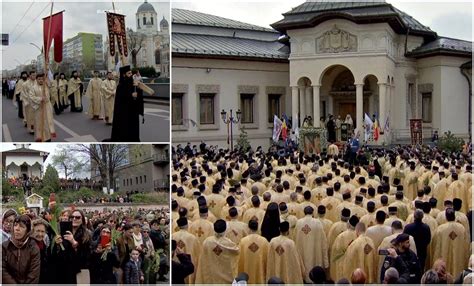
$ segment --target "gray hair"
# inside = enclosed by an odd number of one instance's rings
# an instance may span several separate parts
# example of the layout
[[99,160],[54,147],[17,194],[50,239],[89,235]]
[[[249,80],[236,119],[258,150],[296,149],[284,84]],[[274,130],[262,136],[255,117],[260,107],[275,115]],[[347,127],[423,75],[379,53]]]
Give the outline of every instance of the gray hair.
[[419,209],[417,209],[416,211],[415,209],[414,216],[414,220],[417,221],[421,221],[423,219],[424,215],[423,211]]
[[422,285],[429,284],[438,284],[439,282],[439,278],[438,274],[435,270],[431,269],[424,273],[424,274],[421,279],[421,283]]
[[393,267],[389,267],[385,272],[385,274],[384,281],[385,281],[389,284],[393,284],[397,282],[399,278],[399,273],[397,269]]

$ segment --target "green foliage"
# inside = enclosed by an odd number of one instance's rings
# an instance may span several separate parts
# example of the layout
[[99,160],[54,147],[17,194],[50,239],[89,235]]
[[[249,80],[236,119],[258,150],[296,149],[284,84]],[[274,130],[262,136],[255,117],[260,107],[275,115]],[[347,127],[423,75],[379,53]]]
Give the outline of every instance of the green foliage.
[[73,203],[82,198],[93,198],[105,196],[103,193],[91,190],[91,189],[85,187],[81,187],[78,191],[66,191],[58,193],[57,195],[62,203]]
[[169,194],[167,193],[163,193],[152,192],[148,193],[143,193],[135,194],[131,195],[132,202],[135,203],[157,204],[168,204],[168,198]]
[[46,169],[45,173],[43,177],[43,186],[52,188],[53,190],[58,191],[60,186],[59,176],[57,170],[53,167],[50,165],[48,165]]
[[157,74],[155,68],[151,66],[146,66],[148,67],[142,67],[138,68],[139,71],[141,76],[144,77],[157,77]]
[[237,143],[236,147],[237,149],[241,149],[245,152],[246,152],[251,148],[250,143],[248,139],[248,135],[244,127],[241,127],[240,130],[239,138],[237,139]]
[[439,148],[443,151],[450,152],[448,153],[462,151],[463,146],[465,142],[462,138],[455,137],[450,131],[446,132],[445,132],[443,136],[439,138],[438,145]]

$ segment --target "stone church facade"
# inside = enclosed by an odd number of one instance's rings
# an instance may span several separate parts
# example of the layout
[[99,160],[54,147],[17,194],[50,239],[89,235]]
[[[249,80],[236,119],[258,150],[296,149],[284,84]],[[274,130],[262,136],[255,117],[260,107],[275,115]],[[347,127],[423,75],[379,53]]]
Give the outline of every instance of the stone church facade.
[[[197,12],[177,9],[172,10],[173,41],[173,142],[198,142],[202,139],[221,146],[226,146],[227,128],[220,117],[221,110],[240,109],[242,113],[240,126],[245,128],[253,145],[270,146],[273,114],[287,114],[297,126],[310,115],[319,126],[319,118],[331,114],[343,118],[350,113],[357,131],[363,132],[363,114],[376,115],[382,128],[389,126],[376,144],[405,142],[409,136],[409,119],[422,119],[425,138],[430,136],[436,130],[441,134],[447,130],[466,139],[470,135],[472,102],[470,98],[472,42],[442,37],[410,16],[386,2],[353,2],[349,3],[327,2],[306,2],[282,15],[283,19],[271,25],[273,30]],[[203,21],[193,22],[199,16]]]

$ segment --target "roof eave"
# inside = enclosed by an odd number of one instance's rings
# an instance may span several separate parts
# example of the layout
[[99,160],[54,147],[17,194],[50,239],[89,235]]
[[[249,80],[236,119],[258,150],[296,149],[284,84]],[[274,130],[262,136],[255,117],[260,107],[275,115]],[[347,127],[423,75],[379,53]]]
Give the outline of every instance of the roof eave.
[[[397,13],[381,15],[377,16],[361,16],[355,17],[350,15],[346,13],[334,12],[329,12],[312,18],[308,21],[304,21],[289,23],[280,23],[284,20],[281,20],[270,25],[274,29],[281,33],[286,34],[288,30],[304,28],[309,28],[314,27],[323,22],[332,19],[345,19],[353,22],[357,24],[382,23],[385,22],[389,24],[396,33],[405,34],[408,28],[405,25]],[[434,32],[425,31],[417,30],[410,30],[410,35],[417,35],[429,38],[435,39],[438,35]]]
[[268,62],[285,63],[289,63],[289,60],[284,58],[274,57],[273,58],[267,57],[259,57],[241,56],[227,55],[205,54],[194,54],[178,52],[172,52],[172,57],[177,58],[200,58],[211,59],[232,60],[249,61]]
[[420,52],[416,51],[409,52],[406,56],[410,58],[414,58],[418,59],[423,58],[435,56],[454,56],[459,57],[472,58],[472,52],[457,51],[442,49],[435,49],[433,50],[424,51]]

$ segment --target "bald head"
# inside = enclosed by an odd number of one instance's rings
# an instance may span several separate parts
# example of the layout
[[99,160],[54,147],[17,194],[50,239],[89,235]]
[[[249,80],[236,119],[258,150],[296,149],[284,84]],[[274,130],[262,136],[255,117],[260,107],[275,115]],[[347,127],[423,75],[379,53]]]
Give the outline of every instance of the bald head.
[[355,230],[357,234],[357,235],[364,234],[366,230],[366,225],[364,223],[360,222],[356,225]]

